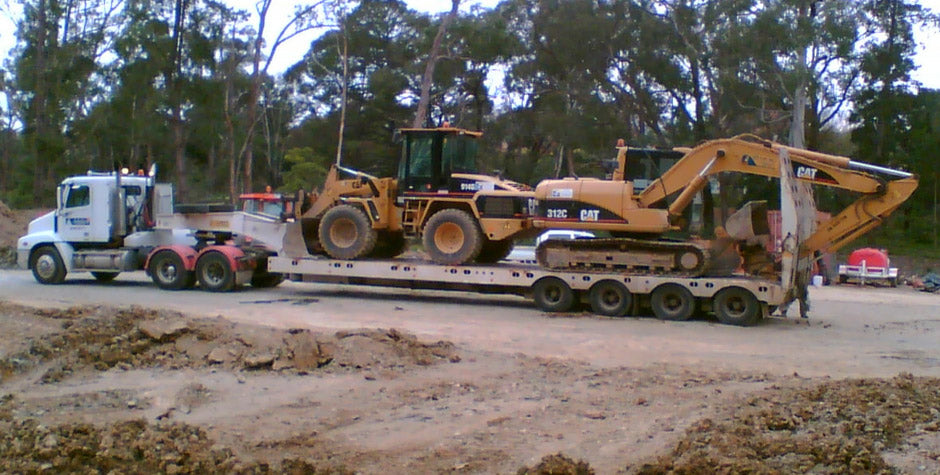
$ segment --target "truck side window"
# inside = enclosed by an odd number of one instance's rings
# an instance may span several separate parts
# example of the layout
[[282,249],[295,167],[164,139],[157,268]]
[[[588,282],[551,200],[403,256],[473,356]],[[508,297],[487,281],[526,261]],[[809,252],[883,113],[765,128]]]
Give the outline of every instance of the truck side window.
[[70,188],[66,203],[66,208],[71,208],[85,206],[90,203],[90,198],[89,187],[86,185],[81,185],[79,186],[73,186]]

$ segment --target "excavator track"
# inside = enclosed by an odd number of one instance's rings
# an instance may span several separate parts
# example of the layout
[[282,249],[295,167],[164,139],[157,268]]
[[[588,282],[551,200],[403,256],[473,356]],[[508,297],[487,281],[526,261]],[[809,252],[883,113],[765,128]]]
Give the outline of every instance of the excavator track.
[[537,249],[536,256],[539,264],[544,267],[557,270],[595,270],[600,271],[621,270],[627,273],[666,275],[689,277],[730,275],[738,264],[719,263],[712,259],[713,251],[706,246],[691,242],[682,241],[651,240],[627,238],[601,238],[599,239],[549,240],[541,244]]

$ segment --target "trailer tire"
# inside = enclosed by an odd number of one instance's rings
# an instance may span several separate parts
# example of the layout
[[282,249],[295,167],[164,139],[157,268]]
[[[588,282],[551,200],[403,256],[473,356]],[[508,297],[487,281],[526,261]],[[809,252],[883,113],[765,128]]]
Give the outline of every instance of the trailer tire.
[[213,251],[203,254],[196,263],[196,273],[201,289],[212,292],[226,292],[233,289],[235,285],[235,274],[228,259],[222,253]]
[[668,283],[659,286],[652,292],[650,301],[653,312],[656,317],[661,320],[676,321],[685,321],[692,317],[695,310],[695,300],[690,291],[680,285],[672,283]]
[[326,212],[320,222],[318,232],[320,242],[328,255],[335,259],[352,260],[363,257],[371,253],[376,245],[377,233],[367,215],[358,207],[343,204],[335,206]]
[[104,283],[110,282],[114,280],[119,274],[119,272],[105,272],[95,271],[90,273],[95,279],[96,281]]
[[168,250],[164,250],[159,252],[151,257],[147,269],[155,285],[164,290],[179,290],[189,288],[193,286],[195,282],[195,276],[191,271],[187,271],[181,257],[175,252]]
[[35,279],[42,284],[59,284],[63,282],[67,274],[67,270],[61,257],[57,249],[53,246],[46,246],[38,247],[33,253],[29,264]]
[[757,323],[761,317],[761,311],[760,304],[756,297],[749,291],[740,287],[729,287],[718,292],[714,298],[714,310],[717,317],[721,323],[738,326],[751,326]]
[[575,301],[575,295],[571,288],[561,279],[554,277],[546,277],[539,280],[532,286],[533,298],[537,306],[542,310],[548,312],[565,312],[571,310]]
[[621,283],[614,280],[602,280],[591,287],[589,293],[589,299],[592,311],[596,314],[605,316],[620,317],[624,316],[629,310],[633,302],[632,295],[626,287]]
[[513,239],[506,239],[493,241],[491,240],[486,240],[483,244],[480,252],[476,259],[476,262],[489,264],[496,263],[506,258],[511,252],[513,245]]
[[436,213],[429,218],[423,232],[423,242],[425,250],[434,262],[445,265],[460,265],[474,260],[479,255],[483,245],[484,237],[474,217],[465,211],[457,209],[444,209]]

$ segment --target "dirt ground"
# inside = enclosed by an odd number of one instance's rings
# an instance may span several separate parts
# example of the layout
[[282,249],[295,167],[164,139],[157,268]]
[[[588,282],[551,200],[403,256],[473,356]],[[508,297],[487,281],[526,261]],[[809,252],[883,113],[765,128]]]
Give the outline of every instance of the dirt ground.
[[44,212],[43,210],[34,209],[24,210],[15,210],[10,208],[0,200],[0,268],[6,268],[15,266],[15,248],[17,239],[26,233],[29,222]]
[[540,357],[459,347],[447,341],[423,341],[403,330],[377,328],[329,332],[236,323],[224,318],[198,318],[170,311],[128,307],[85,306],[51,309],[0,302],[0,472],[72,471],[159,472],[316,473],[700,473],[705,472],[940,473],[940,379],[903,374],[883,379],[810,378],[767,372],[708,370],[665,362],[639,367],[600,368],[577,360]]

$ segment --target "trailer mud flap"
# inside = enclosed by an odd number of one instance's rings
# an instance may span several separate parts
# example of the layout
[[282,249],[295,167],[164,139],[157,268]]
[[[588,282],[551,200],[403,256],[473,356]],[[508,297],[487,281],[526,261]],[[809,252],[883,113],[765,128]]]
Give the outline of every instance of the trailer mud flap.
[[803,244],[816,230],[816,208],[810,184],[796,180],[788,151],[784,149],[779,149],[782,226],[781,230],[782,250],[781,284],[786,296],[780,312],[784,315],[789,305],[795,300],[799,301],[801,317],[807,318],[809,309],[808,288],[811,277],[814,256],[802,252]]

